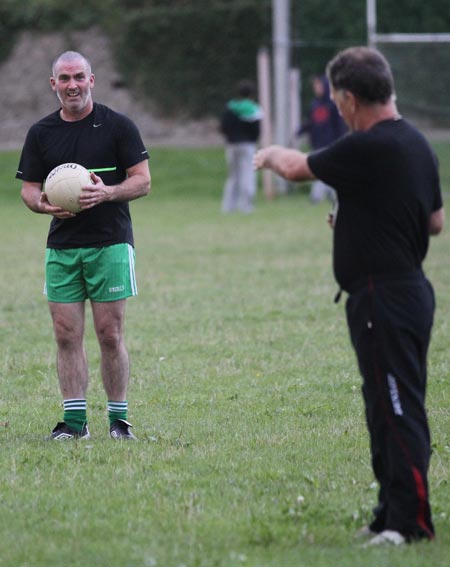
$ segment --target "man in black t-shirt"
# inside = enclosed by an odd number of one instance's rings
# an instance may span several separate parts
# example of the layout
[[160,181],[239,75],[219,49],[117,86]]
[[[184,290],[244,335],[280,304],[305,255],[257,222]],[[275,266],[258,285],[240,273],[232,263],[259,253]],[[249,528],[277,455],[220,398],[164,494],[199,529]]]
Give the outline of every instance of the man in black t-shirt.
[[423,273],[422,264],[428,249],[430,234],[437,234],[443,229],[444,217],[436,157],[421,134],[399,115],[395,102],[393,77],[388,63],[378,51],[362,46],[341,51],[326,67],[333,99],[351,132],[327,148],[309,155],[274,145],[259,151],[254,160],[255,168],[269,168],[289,180],[309,180],[317,178],[336,188],[339,206],[337,215],[332,222],[334,229],[334,272],[341,289],[349,293],[346,308],[348,325],[363,381],[363,395],[370,438],[373,470],[380,486],[379,497],[372,522],[362,531],[371,537],[369,544],[399,544],[424,538],[434,539],[434,532],[429,501],[427,476],[431,451],[425,397],[427,376],[426,361],[435,307],[433,289]]
[[[134,266],[134,240],[128,202],[146,195],[150,188],[150,175],[147,150],[133,121],[94,101],[91,94],[95,80],[89,61],[80,53],[69,51],[60,55],[53,64],[50,83],[61,104],[61,108],[33,125],[28,132],[16,177],[23,181],[21,195],[26,205],[34,212],[52,215],[46,250],[46,288],[57,347],[57,371],[64,404],[64,418],[54,429],[49,438],[56,440],[79,438],[87,439],[90,435],[87,424],[86,397],[88,382],[88,369],[84,345],[85,301],[90,299],[95,328],[101,351],[101,368],[103,383],[108,399],[108,411],[111,437],[115,439],[135,439],[128,418],[127,390],[129,377],[129,362],[123,334],[126,298],[137,294]],[[79,200],[82,211],[77,215],[50,204],[43,189],[45,178],[54,167],[69,162],[81,164],[91,172],[92,185],[84,187]]]

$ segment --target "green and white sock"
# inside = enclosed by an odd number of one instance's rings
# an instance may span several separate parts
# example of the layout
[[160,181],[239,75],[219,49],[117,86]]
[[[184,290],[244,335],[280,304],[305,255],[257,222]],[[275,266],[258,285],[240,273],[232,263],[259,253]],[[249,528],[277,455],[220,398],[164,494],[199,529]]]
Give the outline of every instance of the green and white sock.
[[77,432],[81,432],[84,426],[87,422],[87,413],[86,409],[87,405],[85,399],[68,399],[63,401],[64,409],[64,416],[63,420],[71,429]]
[[110,425],[115,421],[119,419],[127,421],[128,417],[128,401],[122,401],[118,402],[108,400],[108,414]]

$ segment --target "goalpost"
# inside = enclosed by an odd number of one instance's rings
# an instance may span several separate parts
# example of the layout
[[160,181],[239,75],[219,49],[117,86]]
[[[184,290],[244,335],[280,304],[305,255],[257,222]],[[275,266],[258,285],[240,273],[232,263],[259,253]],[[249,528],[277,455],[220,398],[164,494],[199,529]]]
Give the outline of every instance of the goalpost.
[[377,43],[389,42],[392,43],[438,43],[442,42],[446,43],[450,43],[450,33],[399,33],[383,34],[377,33],[377,0],[367,0],[367,21],[368,43],[369,46],[375,47]]
[[448,95],[448,87],[450,83],[450,71],[448,70],[450,58],[450,33],[379,33],[377,27],[377,0],[366,0],[367,36],[368,45],[380,49],[387,57],[392,67],[396,83],[396,89],[399,100],[399,106],[412,116],[427,123],[444,127],[450,126],[450,103]]

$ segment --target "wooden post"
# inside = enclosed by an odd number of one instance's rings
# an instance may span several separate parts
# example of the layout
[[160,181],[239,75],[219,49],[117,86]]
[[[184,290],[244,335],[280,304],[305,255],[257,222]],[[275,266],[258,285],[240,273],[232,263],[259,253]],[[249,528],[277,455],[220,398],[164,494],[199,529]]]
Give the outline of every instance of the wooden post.
[[296,144],[296,133],[299,127],[301,119],[300,92],[301,85],[300,80],[300,70],[291,67],[289,77],[290,80],[289,85],[290,117],[289,122],[289,146],[295,148]]
[[[262,148],[272,144],[272,113],[271,102],[270,57],[267,48],[261,48],[258,53],[257,60],[258,86],[258,99],[263,111],[263,115],[261,123],[261,133],[260,140]],[[262,171],[263,187],[263,191],[266,199],[270,200],[274,197],[273,182],[273,176],[271,171],[266,169]]]

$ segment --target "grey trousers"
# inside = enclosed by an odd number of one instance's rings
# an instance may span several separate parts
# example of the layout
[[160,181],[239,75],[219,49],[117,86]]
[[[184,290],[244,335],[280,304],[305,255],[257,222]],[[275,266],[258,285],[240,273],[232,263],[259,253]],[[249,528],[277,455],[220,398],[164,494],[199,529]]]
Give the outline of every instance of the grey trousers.
[[228,177],[224,187],[222,203],[222,212],[227,213],[237,211],[248,213],[253,210],[253,203],[256,193],[256,174],[254,170],[252,161],[256,148],[256,143],[238,143],[226,145],[226,159],[228,167]]
[[320,202],[327,198],[332,202],[335,202],[336,198],[336,194],[333,188],[329,186],[320,180],[316,180],[312,183],[310,195],[310,200],[315,204]]

